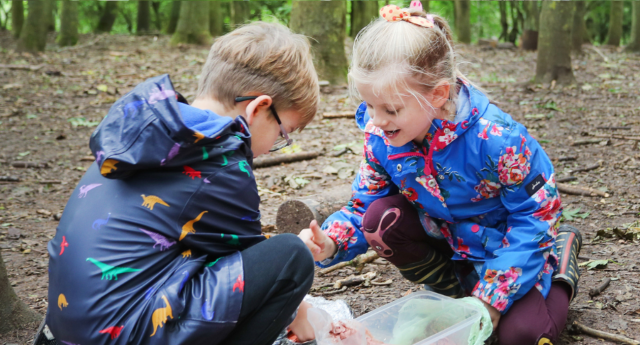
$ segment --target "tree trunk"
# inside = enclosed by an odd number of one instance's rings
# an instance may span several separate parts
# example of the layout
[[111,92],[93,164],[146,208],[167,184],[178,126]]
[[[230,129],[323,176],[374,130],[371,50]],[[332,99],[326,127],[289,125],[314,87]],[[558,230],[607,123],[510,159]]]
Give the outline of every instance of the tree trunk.
[[608,35],[607,45],[618,46],[620,45],[620,41],[622,34],[622,25],[623,17],[624,1],[611,1],[610,16],[609,28]]
[[24,8],[23,1],[12,1],[12,29],[14,38],[19,39],[22,28],[24,24]]
[[171,34],[175,33],[179,17],[180,11],[180,9],[182,1],[172,1],[172,5],[170,14],[169,21],[167,28],[167,34]]
[[578,53],[582,52],[582,45],[584,42],[586,34],[585,28],[585,22],[584,18],[586,11],[586,5],[585,1],[575,1],[575,9],[573,18],[572,31],[572,50]]
[[520,28],[524,19],[520,10],[518,1],[509,1],[512,21],[512,27],[507,40],[515,45],[520,31]]
[[210,2],[209,3],[209,29],[210,33],[213,37],[217,37],[223,35],[224,23],[224,19],[222,11],[221,3],[215,0]]
[[184,1],[180,7],[180,14],[176,30],[171,39],[172,44],[184,43],[207,44],[211,44],[211,36],[209,32],[209,2],[203,1]]
[[24,23],[18,43],[18,50],[34,52],[39,51],[44,51],[46,44],[46,15],[45,11],[48,7],[46,3],[49,1],[34,0],[30,0],[28,4],[28,12],[26,20]]
[[95,30],[98,33],[109,33],[111,30],[116,19],[118,12],[118,1],[106,1],[104,5],[103,11],[101,17],[97,26]]
[[429,13],[430,9],[430,5],[429,1],[422,1],[423,9],[425,13]]
[[631,39],[630,43],[626,46],[625,51],[636,52],[640,51],[640,2],[634,1],[632,5],[633,6],[632,13],[632,20]]
[[290,27],[294,32],[302,34],[311,38],[314,62],[317,71],[321,79],[326,80],[335,85],[341,85],[346,84],[346,77],[348,66],[344,46],[346,26],[346,1],[293,1],[291,13]]
[[571,27],[574,9],[574,3],[566,1],[559,2],[551,1],[543,1],[540,17],[540,27],[537,58],[536,75],[535,79],[536,83],[551,83],[554,79],[558,85],[567,85],[575,82],[575,78],[572,71],[571,58]]
[[136,34],[144,34],[149,32],[150,26],[150,1],[138,1],[137,4],[137,17]]
[[76,44],[78,40],[78,1],[65,0],[62,2],[61,15],[61,21],[60,34],[57,38],[57,43],[61,46],[71,46]]
[[524,27],[523,34],[521,38],[521,47],[525,50],[536,50],[538,42],[539,16],[539,11],[537,1],[524,1],[523,6],[525,13]]
[[31,309],[23,302],[18,298],[10,284],[5,266],[1,254],[0,255],[0,321],[0,335],[15,330],[17,330],[29,325],[40,321],[42,317],[37,313]]
[[467,44],[471,43],[470,13],[471,4],[469,0],[455,0],[455,28],[458,42]]
[[250,3],[247,1],[233,1],[230,6],[231,10],[231,24],[235,26],[241,25],[246,23],[250,18]]
[[499,40],[506,40],[508,36],[508,26],[507,11],[506,6],[507,6],[505,1],[499,1],[500,18],[500,22],[502,30],[500,36],[499,35]]
[[45,24],[45,28],[47,32],[55,32],[55,13],[56,5],[54,1],[52,0],[40,0],[44,2],[46,7],[44,11],[46,23]]
[[379,9],[377,1],[351,1],[351,25],[350,36],[355,38],[358,33],[374,19],[379,16]]
[[159,1],[152,1],[151,4],[154,14],[154,24],[156,31],[160,32],[162,29],[162,13],[160,12],[160,8],[161,2]]

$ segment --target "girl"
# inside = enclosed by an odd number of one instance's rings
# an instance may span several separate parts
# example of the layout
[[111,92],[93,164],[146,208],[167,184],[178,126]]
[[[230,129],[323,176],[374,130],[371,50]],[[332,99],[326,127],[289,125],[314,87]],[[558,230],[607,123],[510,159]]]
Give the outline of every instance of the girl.
[[354,195],[348,205],[328,218],[320,228],[314,223],[300,234],[321,267],[352,259],[370,246],[382,257],[393,263],[408,280],[426,285],[432,290],[452,297],[475,296],[484,302],[490,313],[501,344],[550,344],[556,341],[565,324],[570,300],[576,295],[578,275],[577,258],[582,239],[576,228],[557,226],[562,209],[551,162],[541,147],[527,132],[526,128],[494,105],[458,71],[449,26],[443,18],[423,12],[419,1],[413,1],[410,9],[401,9],[391,4],[380,9],[381,17],[363,30],[355,41],[349,77],[352,93],[363,100],[356,114],[357,125],[365,132],[363,160],[353,186]]

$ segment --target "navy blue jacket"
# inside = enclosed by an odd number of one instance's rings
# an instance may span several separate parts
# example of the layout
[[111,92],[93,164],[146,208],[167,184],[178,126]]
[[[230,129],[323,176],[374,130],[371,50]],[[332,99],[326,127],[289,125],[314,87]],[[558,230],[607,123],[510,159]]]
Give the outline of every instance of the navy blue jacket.
[[215,134],[207,136],[186,126],[181,116],[174,89],[168,76],[164,75],[147,80],[116,102],[91,136],[90,147],[96,159],[71,196],[58,227],[56,236],[49,244],[49,309],[46,320],[56,338],[66,344],[178,344],[201,343],[216,344],[224,339],[233,328],[239,316],[244,288],[244,279],[240,251],[262,241],[257,187],[252,171],[252,156],[248,127],[242,116],[235,119],[219,116],[215,118]]

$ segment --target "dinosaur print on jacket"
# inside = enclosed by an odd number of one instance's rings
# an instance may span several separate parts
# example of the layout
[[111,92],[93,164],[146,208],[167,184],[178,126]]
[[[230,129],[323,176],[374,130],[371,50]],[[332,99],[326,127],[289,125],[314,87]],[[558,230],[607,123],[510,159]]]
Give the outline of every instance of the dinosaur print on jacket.
[[248,177],[252,177],[248,169],[247,171],[247,167],[249,166],[249,163],[246,161],[240,161],[238,164],[240,170],[246,173],[247,173]]
[[152,321],[154,330],[150,337],[153,337],[156,333],[158,326],[161,328],[163,327],[163,323],[166,323],[169,318],[173,319],[171,306],[165,295],[163,295],[162,298],[165,301],[166,307],[157,309],[153,312],[152,317]]
[[106,224],[109,221],[111,213],[108,213],[108,217],[105,219],[100,219],[100,218],[93,222],[92,227],[95,230],[99,230],[101,226]]
[[193,135],[197,139],[193,142],[196,143],[201,140],[205,138],[205,135],[202,133],[196,131]]
[[181,235],[179,239],[179,241],[183,239],[189,233],[194,233],[196,232],[193,226],[195,222],[201,221],[200,220],[204,213],[206,213],[209,211],[203,211],[194,219],[189,221],[183,225]]
[[197,171],[192,168],[187,166],[183,166],[184,170],[183,173],[192,178],[192,180],[196,177],[201,178],[201,172],[199,171]]
[[129,115],[133,115],[137,113],[139,110],[143,108],[145,103],[147,103],[145,99],[140,99],[142,100],[134,101],[130,102],[125,105],[123,110],[124,114],[123,118],[127,118]]
[[165,90],[163,85],[160,85],[160,90],[156,89],[157,90],[151,93],[148,102],[150,104],[154,104],[158,102],[159,101],[164,100],[170,97],[175,96],[175,91],[168,89],[170,90]]
[[113,171],[115,171],[118,169],[115,165],[119,163],[119,161],[111,159],[106,159],[101,168],[101,175],[105,176]]
[[69,245],[67,241],[66,240],[66,236],[63,235],[61,245],[61,250],[59,255],[62,255],[64,253],[65,247],[68,247]]
[[[241,244],[239,240],[239,236],[234,234],[230,234],[231,238],[227,243],[227,244],[235,246],[240,246]],[[221,234],[221,238],[224,238],[224,234]]]
[[115,280],[118,280],[117,275],[124,273],[129,273],[141,271],[141,269],[137,269],[125,267],[118,267],[109,265],[92,258],[88,258],[85,260],[91,262],[101,269],[102,273],[101,280],[105,279],[112,280],[115,278]]
[[209,155],[205,147],[202,147],[203,153],[203,160],[207,160],[209,157]]
[[110,334],[110,337],[112,340],[117,338],[120,334],[121,331],[124,327],[124,325],[120,326],[112,326],[105,329],[99,331],[99,333],[104,334]]
[[161,160],[161,166],[163,166],[169,161],[172,159],[179,153],[180,149],[180,144],[176,143],[175,143],[170,150],[166,158]]
[[80,187],[80,192],[78,196],[78,198],[82,198],[86,197],[88,192],[93,189],[98,187],[102,185],[103,184],[90,184],[88,185],[84,185]]
[[61,311],[64,306],[66,308],[68,305],[68,303],[64,294],[60,294],[58,298],[58,300],[57,304]]
[[156,203],[158,203],[165,206],[170,207],[169,205],[160,198],[156,196],[152,195],[148,196],[144,195],[141,195],[144,201],[143,202],[142,206],[152,210]]
[[138,229],[142,231],[145,233],[155,241],[155,243],[152,248],[154,248],[158,245],[160,245],[160,251],[163,251],[174,245],[176,241],[169,242],[169,241],[165,236],[140,228]]
[[192,255],[192,253],[190,249],[187,250],[181,253],[182,254],[182,258],[191,257]]
[[237,287],[239,291],[240,292],[244,292],[244,282],[242,279],[241,275],[238,275],[237,279],[233,286],[232,290],[234,293]]
[[96,152],[96,160],[98,163],[99,164],[104,156],[105,152],[101,150]]

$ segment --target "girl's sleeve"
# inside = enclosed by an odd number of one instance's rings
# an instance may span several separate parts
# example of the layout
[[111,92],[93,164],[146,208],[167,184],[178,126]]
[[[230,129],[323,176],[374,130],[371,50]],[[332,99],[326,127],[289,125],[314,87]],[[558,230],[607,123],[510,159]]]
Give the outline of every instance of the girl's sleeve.
[[[550,160],[537,141],[528,135],[523,126],[518,126],[506,140],[506,144],[500,153],[498,170],[501,187],[501,201],[509,213],[506,232],[502,241],[494,252],[493,258],[485,261],[480,275],[480,279],[473,291],[473,295],[492,305],[504,314],[513,303],[533,288],[540,288],[539,283],[543,275],[552,273],[557,262],[554,246],[557,233],[556,224],[562,212],[560,197],[556,187],[553,167]],[[460,225],[464,227],[478,227],[473,224]],[[488,228],[484,231],[494,231]]]
[[362,232],[362,218],[371,202],[377,199],[399,193],[397,187],[392,183],[391,178],[373,152],[373,147],[377,144],[386,148],[381,138],[367,133],[365,137],[363,157],[360,167],[352,186],[352,196],[347,205],[327,218],[320,228],[337,244],[338,250],[334,256],[316,264],[321,267],[328,267],[343,261],[348,261],[367,251],[368,245]]

